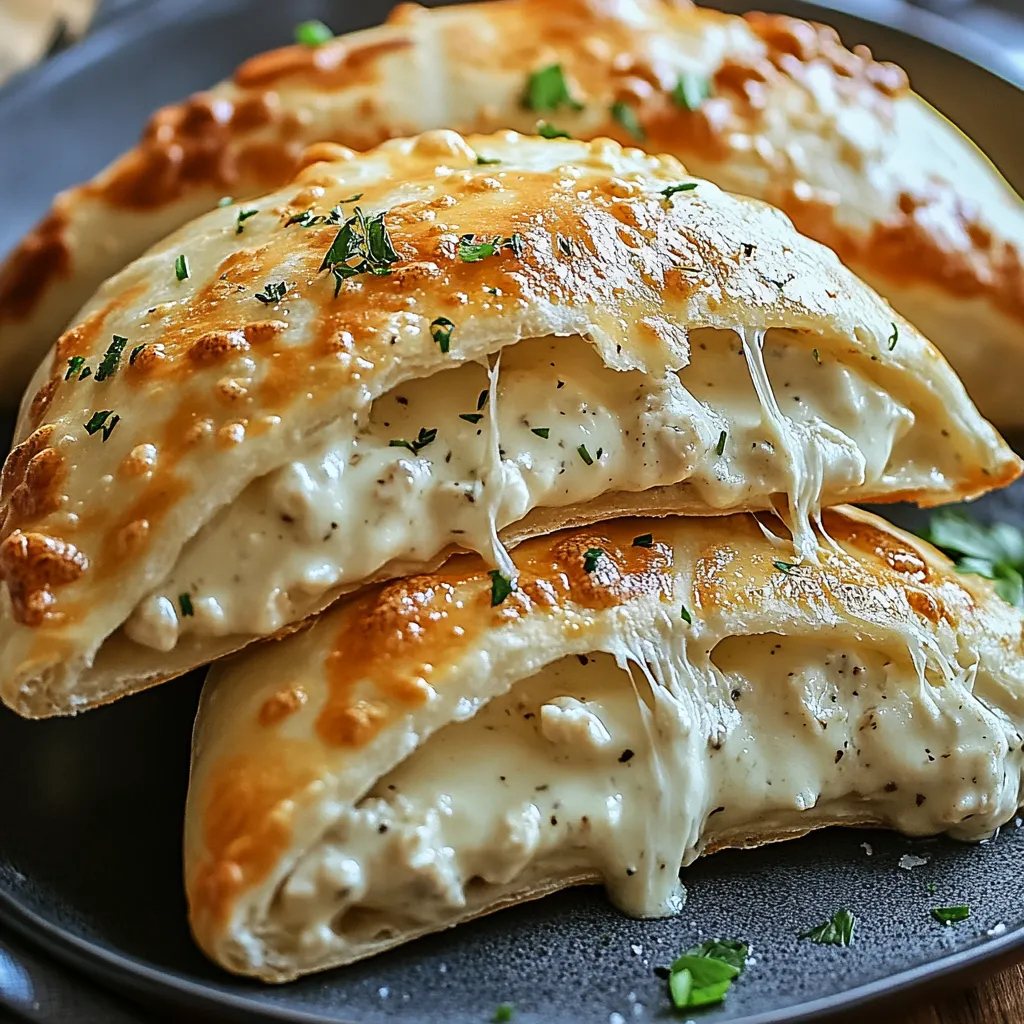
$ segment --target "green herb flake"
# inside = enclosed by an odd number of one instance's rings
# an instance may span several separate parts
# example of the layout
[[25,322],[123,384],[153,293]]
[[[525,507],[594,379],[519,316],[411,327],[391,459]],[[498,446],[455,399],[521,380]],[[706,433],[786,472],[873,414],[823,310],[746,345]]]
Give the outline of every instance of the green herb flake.
[[417,438],[411,441],[403,439],[393,439],[389,441],[389,447],[400,447],[408,449],[414,455],[419,453],[422,449],[430,444],[436,439],[437,433],[437,428],[420,428]]
[[586,465],[590,466],[594,464],[594,459],[590,454],[585,444],[582,444],[577,447],[577,451],[580,457]]
[[230,196],[224,196],[219,199],[217,204],[218,208],[223,208],[230,205],[234,203],[234,198]]
[[892,321],[891,325],[894,330],[888,340],[888,347],[889,351],[893,351],[899,339],[899,329],[896,323]]
[[689,182],[670,185],[659,192],[667,200],[677,193],[691,191],[697,188],[697,182]]
[[970,916],[970,908],[964,904],[959,906],[932,908],[930,912],[932,917],[938,922],[945,926],[968,919]]
[[733,982],[744,971],[748,949],[747,943],[731,940],[712,939],[688,950],[674,961],[669,972],[669,991],[674,1005],[680,1009],[714,1005],[723,1001]]
[[539,136],[548,140],[561,138],[570,139],[572,137],[569,132],[559,128],[547,121],[542,120],[537,122],[536,131]]
[[514,588],[513,582],[503,575],[499,570],[495,569],[490,571],[488,574],[491,580],[491,608],[496,607],[503,603],[510,594]]
[[681,616],[682,620],[688,624],[692,624],[692,618],[691,614],[684,604],[681,608]]
[[129,365],[134,365],[139,354],[146,348],[146,344],[144,343],[132,349],[129,359]]
[[549,439],[550,428],[545,427],[543,428],[531,428],[531,432],[536,435],[544,439]]
[[473,424],[480,422],[483,418],[483,414],[479,413],[465,413],[459,414],[459,418]]
[[646,135],[636,112],[629,104],[621,101],[614,102],[610,109],[611,116],[630,134],[639,141],[645,141]]
[[359,207],[355,207],[353,215],[344,222],[322,261],[319,271],[329,270],[335,279],[335,298],[339,293],[344,281],[354,276],[367,273],[378,276],[388,276],[391,272],[391,266],[400,259],[393,245],[386,223],[386,210],[367,216]]
[[788,574],[796,567],[796,563],[789,563],[778,560],[773,560],[773,566],[779,571]]
[[65,374],[64,380],[66,381],[79,372],[85,363],[85,357],[79,355],[68,359],[68,368]]
[[506,1024],[513,1019],[514,1009],[514,1004],[505,1002],[498,1005],[491,1019],[494,1024]]
[[175,272],[176,278],[179,282],[190,278],[190,265],[186,254],[181,254],[176,258],[175,265]]
[[583,105],[573,98],[569,90],[561,64],[553,64],[533,72],[529,77],[522,101],[524,108],[536,111],[554,110],[564,105],[575,111],[583,110]]
[[593,572],[597,566],[600,557],[604,554],[604,549],[599,548],[591,548],[587,549],[584,555],[584,571],[589,574]]
[[502,163],[501,158],[493,158],[487,157],[481,154],[477,154],[475,161],[477,165],[482,166],[497,165]]
[[106,351],[95,374],[95,380],[100,383],[116,374],[122,353],[127,343],[128,338],[113,334],[113,339]]
[[711,84],[708,78],[694,74],[684,74],[679,78],[671,96],[676,105],[691,112],[696,112],[711,95]]
[[1009,523],[982,524],[958,511],[943,510],[933,514],[928,527],[920,532],[922,536],[951,557],[960,573],[978,575],[993,581],[997,594],[1009,603],[1024,608],[1024,532]]
[[493,256],[500,251],[507,249],[512,251],[518,258],[522,258],[525,250],[524,238],[521,233],[516,232],[509,236],[495,236],[487,240],[476,241],[478,236],[471,233],[462,235],[458,241],[457,250],[458,257],[464,262],[477,262]]
[[332,30],[320,20],[307,20],[296,25],[294,31],[295,43],[310,47],[318,47],[331,40],[334,36]]
[[934,895],[937,890],[937,886],[935,882],[930,882],[927,886],[927,891],[929,895]]
[[720,457],[723,455],[727,438],[727,431],[723,430],[720,434],[715,448],[716,454]]
[[239,209],[236,218],[236,234],[241,234],[243,231],[243,226],[245,221],[259,213],[259,208],[247,208]]
[[821,361],[819,351],[816,347],[812,351],[812,355],[816,363],[820,365]]
[[192,600],[190,594],[186,592],[180,594],[178,599],[181,612],[184,617],[190,617],[194,616],[194,609]]
[[430,327],[431,335],[433,339],[438,345],[441,352],[445,354],[449,353],[450,345],[451,335],[455,325],[450,319],[442,316],[437,318],[431,322]]
[[802,939],[806,938],[817,944],[847,947],[852,944],[856,922],[855,916],[847,910],[841,909],[834,914],[830,920],[812,928],[798,937]]
[[649,548],[653,547],[653,535],[650,533],[641,535],[633,537],[632,546],[636,547]]
[[120,419],[119,415],[112,415],[112,410],[104,410],[95,412],[87,423],[84,424],[84,428],[90,437],[101,430],[103,434],[103,443],[107,441]]
[[264,291],[255,294],[255,298],[262,303],[269,305],[278,303],[284,298],[288,290],[288,285],[283,281],[279,282],[267,282],[264,287]]
[[489,395],[489,391],[485,389],[479,393],[476,407],[478,411],[482,409],[487,402]]
[[83,380],[92,375],[92,371],[90,367],[86,366],[78,378],[79,381]]

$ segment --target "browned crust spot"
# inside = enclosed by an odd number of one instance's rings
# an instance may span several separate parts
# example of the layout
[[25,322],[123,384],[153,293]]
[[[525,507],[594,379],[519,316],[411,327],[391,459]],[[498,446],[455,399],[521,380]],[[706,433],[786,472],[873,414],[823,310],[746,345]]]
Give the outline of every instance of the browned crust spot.
[[263,727],[269,727],[279,723],[303,706],[308,701],[308,694],[303,687],[297,685],[283,688],[266,699],[259,709],[258,720]]
[[24,625],[36,628],[59,613],[51,611],[55,600],[52,588],[74,582],[88,569],[88,558],[73,545],[60,539],[36,533],[26,533],[16,530],[0,544],[0,577],[7,585],[11,597],[14,619]]
[[72,265],[67,239],[68,217],[56,204],[47,216],[30,231],[0,268],[0,321],[24,319],[32,312],[49,286],[58,279],[70,276]]

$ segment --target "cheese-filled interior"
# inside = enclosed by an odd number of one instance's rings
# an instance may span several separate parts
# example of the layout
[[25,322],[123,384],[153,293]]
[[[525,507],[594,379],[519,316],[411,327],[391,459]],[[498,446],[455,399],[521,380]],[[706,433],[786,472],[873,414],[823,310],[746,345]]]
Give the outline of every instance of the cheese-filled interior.
[[574,881],[601,880],[614,903],[632,916],[663,916],[678,911],[685,897],[677,871],[707,848],[783,838],[824,823],[876,823],[918,835],[949,831],[963,838],[981,838],[1009,817],[1020,801],[1023,764],[1019,724],[978,696],[991,682],[909,646],[894,633],[873,643],[848,626],[800,636],[765,634],[728,636],[706,650],[696,644],[624,645],[620,651],[562,658],[485,705],[473,718],[440,729],[328,826],[320,841],[303,853],[276,890],[259,930],[280,954],[314,966],[336,955],[360,956],[389,941],[425,933],[517,897]]
[[531,339],[506,348],[489,366],[469,363],[397,387],[350,421],[329,423],[306,454],[254,482],[189,541],[170,576],[138,605],[124,626],[130,639],[168,652],[186,635],[269,634],[309,612],[323,596],[371,577],[386,567],[421,564],[454,547],[480,551],[510,574],[514,572],[496,533],[537,509],[582,506],[613,492],[637,492],[683,482],[687,493],[672,505],[712,511],[783,504],[791,510],[796,533],[810,536],[809,523],[822,502],[837,503],[867,485],[877,495],[939,485],[944,473],[960,474],[961,454],[870,376],[871,362],[836,358],[825,343],[799,332],[701,329],[690,332],[691,358],[686,368],[660,377],[606,367],[596,350],[582,337]]

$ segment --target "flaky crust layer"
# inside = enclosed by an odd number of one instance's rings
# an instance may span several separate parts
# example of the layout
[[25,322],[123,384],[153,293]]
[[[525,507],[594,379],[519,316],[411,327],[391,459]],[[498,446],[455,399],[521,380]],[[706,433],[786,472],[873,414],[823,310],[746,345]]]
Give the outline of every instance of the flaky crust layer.
[[[774,15],[727,16],[677,0],[507,0],[430,11],[404,4],[381,27],[348,35],[319,48],[295,46],[261,55],[243,64],[229,81],[154,114],[138,145],[90,182],[58,196],[50,212],[0,269],[0,373],[10,402],[48,345],[99,283],[170,231],[213,206],[222,194],[246,199],[287,182],[306,144],[328,140],[361,150],[397,135],[444,127],[465,131],[534,130],[540,118],[580,138],[606,136],[678,156],[695,173],[731,190],[763,198],[787,211],[801,230],[828,244],[944,350],[989,418],[1006,425],[1021,423],[1015,383],[1024,368],[1024,218],[1019,200],[970,142],[910,92],[902,70],[875,60],[864,46],[845,49],[832,29]],[[529,74],[558,62],[565,69],[571,97],[551,109],[527,109],[522,102]]]

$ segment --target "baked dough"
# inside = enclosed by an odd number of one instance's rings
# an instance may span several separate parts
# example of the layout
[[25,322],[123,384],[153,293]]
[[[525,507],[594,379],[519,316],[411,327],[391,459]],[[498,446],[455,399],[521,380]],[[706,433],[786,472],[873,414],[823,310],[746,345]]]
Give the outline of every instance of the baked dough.
[[361,157],[335,147],[288,188],[254,202],[216,209],[169,238],[107,283],[39,369],[3,477],[2,605],[0,609],[0,697],[24,715],[67,713],[131,692],[295,624],[366,581],[432,568],[458,547],[481,551],[510,573],[506,544],[563,526],[636,511],[710,513],[777,507],[794,529],[805,557],[815,557],[810,524],[820,507],[846,500],[939,503],[979,494],[1017,477],[1021,464],[974,408],[941,355],[821,246],[798,235],[779,211],[690,178],[673,158],[655,158],[616,144],[438,132],[390,142]]
[[[1024,375],[1024,215],[1019,199],[970,141],[911,92],[900,68],[875,61],[864,47],[845,49],[831,29],[780,16],[755,14],[742,18],[696,8],[681,0],[508,0],[429,11],[410,4],[397,7],[386,25],[340,38],[320,48],[291,47],[258,56],[241,66],[231,80],[154,114],[138,146],[82,187],[65,192],[0,271],[0,382],[11,405],[43,352],[101,282],[171,230],[213,207],[221,195],[250,198],[287,182],[305,144],[328,139],[361,150],[394,136],[445,127],[463,131],[534,130],[540,119],[583,139],[604,135],[681,158],[689,170],[730,190],[763,198],[786,211],[802,231],[826,243],[945,352],[986,416],[1003,426],[1024,425],[1018,382]],[[561,63],[570,95],[553,108],[527,109],[522,102],[530,74]]]
[[602,881],[615,905],[634,916],[664,916],[680,908],[677,868],[716,848],[754,846],[833,824],[886,826],[914,836],[949,832],[963,840],[984,838],[1016,813],[1024,774],[1024,660],[1021,614],[979,577],[958,575],[944,555],[868,513],[848,508],[825,512],[824,529],[835,545],[818,565],[792,566],[793,548],[751,515],[619,520],[527,541],[514,552],[521,574],[518,588],[494,606],[486,565],[474,555],[454,559],[439,573],[397,581],[334,607],[308,631],[220,662],[211,671],[197,718],[185,830],[186,880],[193,933],[206,953],[229,970],[276,982],[365,957],[423,934],[575,883]]

